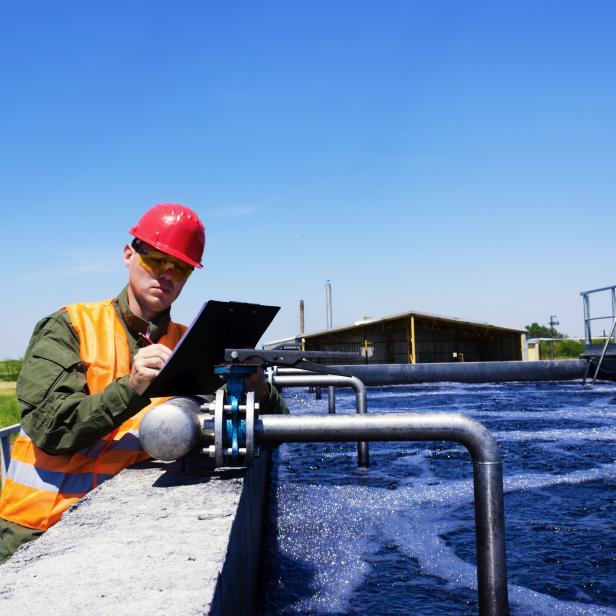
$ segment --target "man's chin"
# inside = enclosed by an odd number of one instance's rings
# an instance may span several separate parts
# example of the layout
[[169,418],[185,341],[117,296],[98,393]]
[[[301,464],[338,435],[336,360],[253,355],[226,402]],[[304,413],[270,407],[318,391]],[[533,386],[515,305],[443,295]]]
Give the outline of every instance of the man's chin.
[[156,295],[150,295],[147,299],[147,304],[149,309],[153,312],[162,312],[168,309],[172,303],[171,296],[169,295],[160,296]]

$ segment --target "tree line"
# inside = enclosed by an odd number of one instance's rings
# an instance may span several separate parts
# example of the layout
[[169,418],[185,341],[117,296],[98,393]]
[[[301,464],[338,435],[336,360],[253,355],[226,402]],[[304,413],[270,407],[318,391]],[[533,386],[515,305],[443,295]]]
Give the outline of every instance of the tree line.
[[565,339],[569,337],[566,334],[548,326],[533,322],[525,327],[529,338],[550,338],[555,339],[554,342],[544,341],[540,341],[540,358],[550,358],[552,351],[554,359],[567,359],[572,358],[577,359],[585,351],[585,347],[584,343],[576,340]]

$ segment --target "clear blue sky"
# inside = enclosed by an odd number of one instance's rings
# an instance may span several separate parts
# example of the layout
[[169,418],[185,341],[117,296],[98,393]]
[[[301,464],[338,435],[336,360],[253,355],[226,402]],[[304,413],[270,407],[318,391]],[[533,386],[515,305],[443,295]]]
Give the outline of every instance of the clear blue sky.
[[614,233],[616,226],[616,3],[609,1],[442,2],[438,1],[172,2],[153,1],[51,2],[16,0],[0,2],[2,237],[6,264],[0,314],[5,325],[0,358],[22,356],[35,321],[66,303],[112,297],[126,283],[121,251],[131,226],[145,209],[158,202],[181,202],[200,212],[207,229],[206,268],[192,277],[173,312],[176,320],[188,322],[205,299],[254,301],[283,307],[264,340],[298,333],[298,300],[305,299],[307,331],[325,328],[325,280],[332,280],[334,326],[411,309],[518,327],[557,315],[566,334],[582,335],[581,290],[616,283]]

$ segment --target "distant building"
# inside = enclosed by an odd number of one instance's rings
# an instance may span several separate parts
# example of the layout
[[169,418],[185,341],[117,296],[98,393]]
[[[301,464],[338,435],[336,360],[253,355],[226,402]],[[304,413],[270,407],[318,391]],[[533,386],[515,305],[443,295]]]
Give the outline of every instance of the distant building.
[[[546,337],[541,338],[527,338],[527,344],[528,354],[527,359],[531,361],[546,360],[551,359],[550,348],[550,343],[554,343],[558,345],[564,342],[574,342],[581,346],[580,350],[576,353],[569,348],[567,351],[572,355],[580,355],[583,350],[583,345],[584,339],[567,337],[554,338]],[[599,356],[604,344],[596,344],[591,347],[587,346],[587,349],[592,349]],[[603,341],[606,339],[603,336]]]
[[358,353],[358,361],[336,363],[426,363],[468,361],[494,361],[521,360],[526,358],[526,336],[523,330],[417,312],[407,312],[387,317],[373,318],[367,317],[350,325],[305,334],[281,340],[266,342],[263,349],[284,348],[302,348],[306,350],[339,351]]
[[533,361],[537,361],[541,359],[540,344],[542,339],[538,338],[533,338],[531,339],[527,339],[528,360]]

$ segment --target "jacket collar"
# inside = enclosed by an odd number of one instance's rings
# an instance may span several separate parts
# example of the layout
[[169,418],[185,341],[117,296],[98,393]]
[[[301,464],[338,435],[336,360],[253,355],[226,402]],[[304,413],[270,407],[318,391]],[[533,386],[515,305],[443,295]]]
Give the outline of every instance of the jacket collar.
[[147,334],[156,343],[166,333],[170,319],[170,308],[159,314],[151,321],[147,321],[133,314],[129,307],[127,287],[124,287],[117,297],[116,302],[120,315],[125,323],[128,330],[134,338],[138,338],[140,333]]

